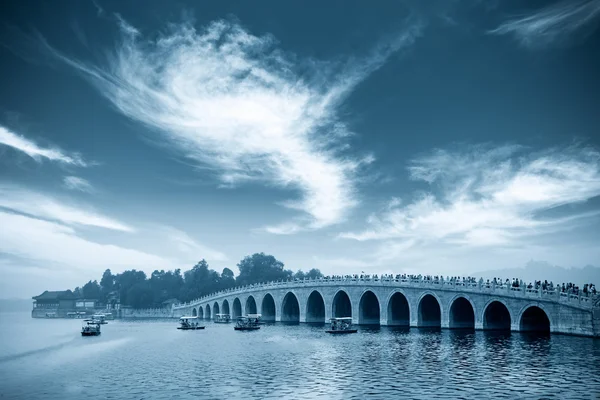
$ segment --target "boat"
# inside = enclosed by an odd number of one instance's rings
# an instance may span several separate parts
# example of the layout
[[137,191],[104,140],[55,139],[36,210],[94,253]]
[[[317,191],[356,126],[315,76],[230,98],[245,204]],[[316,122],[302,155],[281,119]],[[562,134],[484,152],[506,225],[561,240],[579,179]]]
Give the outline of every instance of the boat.
[[229,323],[231,322],[231,318],[229,314],[215,314],[214,322],[217,323]]
[[45,314],[45,317],[48,318],[57,318],[57,316],[56,312],[49,312]]
[[234,330],[243,331],[257,330],[260,329],[259,322],[261,314],[249,314],[244,317],[238,317]]
[[108,322],[107,322],[104,314],[96,314],[92,315],[92,320],[97,321],[97,323],[102,324],[108,324]]
[[198,321],[198,317],[192,316],[182,316],[184,317],[180,317],[180,322],[181,326],[177,327],[177,329],[182,330],[196,330],[205,329],[205,326],[201,326]]
[[91,319],[84,319],[81,334],[83,336],[97,336],[101,334],[100,328],[100,324],[95,320]]
[[331,329],[325,331],[328,333],[335,334],[344,334],[355,333],[358,331],[352,327],[352,317],[342,317],[340,318],[331,318]]
[[109,313],[104,313],[105,319],[108,320],[114,320],[114,317],[112,313],[108,312]]

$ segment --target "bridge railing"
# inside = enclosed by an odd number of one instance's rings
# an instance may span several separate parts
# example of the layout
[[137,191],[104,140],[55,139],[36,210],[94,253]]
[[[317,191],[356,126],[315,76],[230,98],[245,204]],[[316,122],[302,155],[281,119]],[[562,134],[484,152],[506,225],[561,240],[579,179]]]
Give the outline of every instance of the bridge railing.
[[545,290],[541,288],[515,287],[506,283],[484,282],[481,278],[478,282],[471,279],[465,280],[458,280],[454,279],[448,280],[425,277],[397,277],[393,276],[377,277],[336,276],[330,277],[295,279],[280,281],[273,281],[240,286],[218,291],[188,302],[173,305],[173,310],[192,306],[205,301],[218,298],[227,295],[241,294],[253,290],[261,290],[273,288],[296,287],[304,285],[311,286],[347,285],[361,285],[365,283],[382,286],[390,286],[428,288],[463,290],[486,293],[508,294],[514,296],[528,298],[542,298],[562,303],[574,304],[591,308],[594,303],[592,295],[577,294],[562,292],[558,286],[551,290]]

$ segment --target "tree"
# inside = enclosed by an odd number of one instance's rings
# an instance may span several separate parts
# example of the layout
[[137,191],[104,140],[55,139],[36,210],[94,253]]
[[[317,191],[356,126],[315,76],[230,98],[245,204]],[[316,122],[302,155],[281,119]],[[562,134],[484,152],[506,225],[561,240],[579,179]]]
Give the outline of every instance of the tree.
[[324,276],[319,269],[313,268],[308,272],[306,273],[305,277],[308,279],[314,279],[321,278]]
[[110,269],[106,269],[104,272],[100,282],[102,301],[106,302],[107,295],[114,290],[115,284],[115,276],[112,274]]
[[261,253],[256,253],[251,256],[247,256],[237,264],[240,272],[235,282],[239,285],[243,285],[269,281],[274,281],[282,279],[289,279],[292,275],[292,271],[284,269],[284,263],[278,260],[274,256]]
[[90,280],[89,282],[84,285],[81,291],[82,292],[82,296],[86,299],[94,299],[101,300],[101,290],[100,286],[96,280],[92,281]]
[[300,279],[298,280],[304,279],[306,275],[302,270],[298,270],[294,275],[294,279]]
[[222,290],[234,287],[236,282],[235,279],[234,274],[232,270],[228,268],[224,268],[221,274],[219,286],[219,290]]

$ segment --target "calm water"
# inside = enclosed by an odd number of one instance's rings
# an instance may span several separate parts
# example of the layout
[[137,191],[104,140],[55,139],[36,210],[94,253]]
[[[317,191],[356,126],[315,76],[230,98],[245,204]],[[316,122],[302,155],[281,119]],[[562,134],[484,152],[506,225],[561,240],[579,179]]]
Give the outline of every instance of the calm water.
[[101,337],[82,338],[79,334],[81,322],[77,320],[32,320],[28,313],[0,313],[0,398],[38,399],[121,398],[125,399],[176,398],[283,398],[287,399],[302,398],[359,399],[366,398],[505,398],[555,398],[600,399],[600,340],[555,335],[543,337],[518,334],[490,334],[482,332],[428,331],[387,329],[360,329],[358,334],[343,336],[328,336],[320,326],[272,324],[254,332],[235,332],[232,325],[207,323],[205,331],[177,331],[175,321],[113,321],[103,326]]

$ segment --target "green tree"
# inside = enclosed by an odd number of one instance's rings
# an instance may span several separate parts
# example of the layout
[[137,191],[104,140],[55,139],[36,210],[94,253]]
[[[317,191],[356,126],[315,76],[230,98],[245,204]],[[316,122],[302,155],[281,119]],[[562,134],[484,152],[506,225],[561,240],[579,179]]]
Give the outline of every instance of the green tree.
[[84,285],[81,291],[82,292],[82,296],[86,299],[94,299],[102,301],[101,300],[101,290],[100,286],[96,280],[92,281],[90,280],[89,282]]
[[269,281],[274,281],[282,279],[289,279],[292,275],[292,271],[284,269],[284,263],[278,260],[274,256],[261,253],[256,253],[250,256],[247,256],[237,264],[240,272],[236,280],[237,285],[243,285]]
[[110,269],[106,269],[104,272],[100,282],[101,292],[102,297],[100,301],[105,302],[108,294],[115,289],[115,276],[112,274]]
[[219,290],[222,290],[234,287],[236,282],[235,279],[234,274],[232,270],[228,268],[224,268],[221,274],[219,288]]
[[313,268],[310,271],[305,274],[305,277],[309,279],[312,279],[321,278],[324,276],[319,269]]

